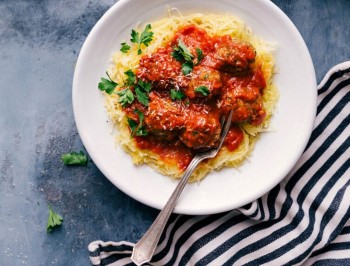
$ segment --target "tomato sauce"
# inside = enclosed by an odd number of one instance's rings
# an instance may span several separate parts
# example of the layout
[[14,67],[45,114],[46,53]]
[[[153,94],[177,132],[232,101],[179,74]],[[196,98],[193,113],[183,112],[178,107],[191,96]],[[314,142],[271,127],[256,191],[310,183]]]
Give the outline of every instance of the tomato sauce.
[[[137,79],[152,84],[148,106],[142,106],[137,100],[123,109],[127,116],[138,123],[141,122],[134,110],[141,110],[144,115],[143,125],[148,133],[146,136],[138,136],[134,138],[139,148],[149,150],[159,155],[161,160],[167,163],[178,165],[182,171],[186,168],[197,151],[217,145],[221,132],[221,118],[234,109],[231,127],[224,143],[229,151],[233,151],[238,148],[245,137],[238,124],[245,122],[254,125],[258,125],[262,123],[266,115],[262,100],[262,96],[266,83],[261,68],[254,64],[256,52],[253,46],[246,42],[234,39],[230,36],[209,36],[205,30],[190,25],[179,29],[168,43],[151,54],[143,56],[136,71]],[[190,57],[185,58],[184,53]]]

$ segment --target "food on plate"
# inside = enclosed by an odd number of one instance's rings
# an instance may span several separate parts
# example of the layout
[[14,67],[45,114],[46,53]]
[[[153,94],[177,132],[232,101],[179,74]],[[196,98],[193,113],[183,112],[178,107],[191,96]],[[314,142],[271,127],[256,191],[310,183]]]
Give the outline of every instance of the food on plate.
[[216,158],[203,161],[192,175],[190,182],[197,181],[213,170],[218,170],[224,167],[237,167],[250,153],[261,132],[268,130],[269,123],[278,98],[278,93],[273,83],[274,65],[274,45],[259,38],[239,20],[233,16],[220,14],[194,14],[186,16],[171,16],[131,31],[131,39],[122,43],[120,50],[113,55],[113,65],[107,72],[108,78],[102,78],[98,88],[105,93],[107,111],[118,129],[117,140],[121,147],[130,154],[135,165],[146,163],[161,173],[175,178],[179,178],[197,152],[216,146],[220,138],[222,117],[233,111],[232,124],[223,146]]

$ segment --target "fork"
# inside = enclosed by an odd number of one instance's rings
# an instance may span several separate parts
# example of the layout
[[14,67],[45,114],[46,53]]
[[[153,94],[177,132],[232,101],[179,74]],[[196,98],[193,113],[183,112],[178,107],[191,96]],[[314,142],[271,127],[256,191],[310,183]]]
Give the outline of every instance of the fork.
[[136,244],[133,249],[131,260],[138,266],[148,262],[151,260],[162,233],[167,223],[169,218],[175,207],[177,201],[184,188],[187,183],[189,178],[199,163],[205,159],[211,158],[215,157],[222,146],[226,136],[229,130],[231,123],[233,111],[231,111],[226,121],[223,117],[223,128],[220,140],[218,147],[197,153],[188,166],[186,170],[168,201],[157,217],[153,223],[144,235]]

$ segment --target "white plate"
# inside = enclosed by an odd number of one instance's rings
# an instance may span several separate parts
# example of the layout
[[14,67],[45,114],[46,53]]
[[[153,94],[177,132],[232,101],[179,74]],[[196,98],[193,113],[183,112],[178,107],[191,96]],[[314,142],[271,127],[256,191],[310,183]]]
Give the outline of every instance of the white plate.
[[198,184],[188,185],[183,192],[175,209],[176,213],[191,214],[210,214],[230,210],[249,203],[266,193],[283,179],[296,163],[306,145],[311,133],[316,111],[316,80],[313,64],[307,48],[299,32],[285,14],[270,1],[247,0],[190,0],[121,0],[107,11],[94,27],[82,47],[75,70],[73,85],[73,105],[76,124],[83,143],[92,159],[105,176],[122,191],[140,202],[159,209],[163,207],[178,182],[159,174],[147,166],[137,167],[133,165],[130,156],[115,144],[112,125],[104,108],[104,97],[96,87],[111,62],[111,55],[120,48],[120,43],[128,38],[132,28],[136,27],[139,22],[151,22],[166,16],[169,7],[176,7],[184,14],[192,12],[228,12],[245,21],[255,34],[268,41],[277,42],[279,47],[276,56],[279,72],[274,79],[281,93],[276,112],[272,120],[272,124],[276,131],[263,134],[259,140],[250,159],[241,166],[238,171],[234,169],[226,169],[210,174]]

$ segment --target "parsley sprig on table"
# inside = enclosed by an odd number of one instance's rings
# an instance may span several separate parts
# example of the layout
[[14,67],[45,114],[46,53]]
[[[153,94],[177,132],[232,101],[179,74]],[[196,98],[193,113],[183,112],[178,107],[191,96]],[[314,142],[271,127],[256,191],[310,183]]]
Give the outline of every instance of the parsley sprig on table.
[[78,152],[80,153],[75,152],[67,153],[62,155],[61,158],[61,159],[65,165],[86,165],[88,162],[88,158],[84,153],[83,151]]
[[47,228],[46,228],[48,233],[52,231],[55,227],[61,225],[63,220],[62,216],[54,212],[50,204],[49,206],[49,215],[47,224]]
[[204,57],[203,52],[200,48],[196,48],[197,56],[196,58],[197,60],[196,64],[194,64],[194,60],[195,58],[192,54],[188,48],[183,42],[181,39],[178,39],[178,46],[177,46],[173,48],[173,52],[171,54],[177,61],[182,62],[182,71],[184,75],[187,75],[192,72],[194,65],[198,65],[203,58]]
[[[145,28],[141,33],[141,34],[133,29],[132,29],[130,41],[135,44],[137,45],[137,51],[139,55],[142,53],[141,46],[143,45],[147,47],[148,47],[153,38],[154,33],[151,30],[151,25],[149,24],[147,24]],[[124,53],[127,53],[131,48],[126,42],[122,42],[124,43],[121,43],[121,47],[120,51]]]

